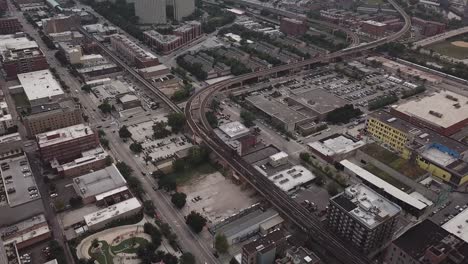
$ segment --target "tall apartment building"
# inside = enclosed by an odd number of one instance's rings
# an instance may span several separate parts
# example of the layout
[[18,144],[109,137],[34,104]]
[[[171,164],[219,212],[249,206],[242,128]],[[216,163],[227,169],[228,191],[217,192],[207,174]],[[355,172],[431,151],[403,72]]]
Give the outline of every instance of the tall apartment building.
[[26,73],[31,72],[48,69],[49,67],[45,56],[39,48],[29,48],[25,49],[9,49],[4,52],[3,51],[2,60],[3,67],[6,73],[6,79],[12,79],[16,78],[18,74]]
[[390,264],[454,264],[456,263],[461,264],[468,263],[468,244],[461,240],[430,220],[427,219],[410,229],[391,243],[387,250],[385,257],[385,263]]
[[195,0],[173,0],[174,18],[174,19],[178,21],[182,21],[183,18],[188,16],[192,14],[195,10]]
[[167,22],[166,13],[166,0],[135,0],[135,15],[139,17],[139,24],[163,24]]
[[278,254],[283,253],[287,244],[287,240],[282,230],[278,229],[243,246],[242,251],[242,259],[241,264],[270,264],[274,263],[275,257]]
[[[16,17],[3,17],[5,18],[0,18],[0,34],[12,34],[18,32],[22,30],[22,26],[21,24]],[[0,8],[1,10],[1,6]]]
[[328,213],[327,223],[329,230],[350,243],[359,250],[366,254],[374,253],[389,241],[394,233],[397,222],[397,217],[402,209],[368,187],[362,184],[358,184],[346,188],[344,192],[337,195],[331,198]]
[[99,146],[99,139],[97,134],[90,127],[83,124],[72,126],[48,132],[36,135],[36,140],[38,144],[41,155],[43,161],[48,162],[55,160],[61,163],[64,162],[68,162],[80,157],[82,153],[87,150],[93,149]]
[[68,31],[77,30],[80,26],[80,17],[76,15],[72,15],[66,16],[63,15],[59,16],[48,18],[42,20],[42,24],[43,30],[45,34],[56,33],[58,33]]
[[7,0],[0,0],[0,11],[5,12],[9,10],[8,4]]
[[135,43],[125,36],[120,34],[115,34],[110,37],[111,44],[114,50],[116,50],[119,56],[123,57],[133,65],[134,65],[138,68],[144,68],[158,65],[159,61],[157,57],[149,52],[146,51]]
[[74,102],[70,97],[61,101],[33,108],[30,115],[23,117],[23,123],[29,137],[33,137],[38,134],[58,129],[80,124],[83,123],[82,110],[80,106]]

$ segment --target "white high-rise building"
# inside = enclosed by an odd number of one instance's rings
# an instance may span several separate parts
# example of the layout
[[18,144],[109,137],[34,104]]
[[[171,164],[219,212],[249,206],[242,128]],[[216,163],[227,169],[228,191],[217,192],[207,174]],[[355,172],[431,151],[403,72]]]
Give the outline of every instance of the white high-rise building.
[[180,21],[185,17],[191,15],[195,10],[195,0],[173,0],[174,12],[174,18],[175,20]]
[[135,0],[135,15],[139,17],[139,23],[144,24],[162,24],[166,23],[166,0]]

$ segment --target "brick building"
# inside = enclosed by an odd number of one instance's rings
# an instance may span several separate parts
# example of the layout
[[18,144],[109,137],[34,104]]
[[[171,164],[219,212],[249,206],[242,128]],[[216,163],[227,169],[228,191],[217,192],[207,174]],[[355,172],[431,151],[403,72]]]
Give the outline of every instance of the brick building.
[[168,54],[186,44],[191,42],[199,37],[202,33],[201,28],[201,24],[196,21],[190,21],[178,28],[174,29],[173,34],[168,35],[164,35],[154,30],[145,31],[144,34],[145,41],[152,47],[162,54]]
[[100,145],[98,135],[88,126],[81,124],[72,126],[48,132],[36,135],[36,139],[38,144],[41,155],[43,161],[48,162],[55,160],[59,162],[68,162],[80,157],[83,151],[89,150],[97,147]]
[[[10,34],[18,32],[22,30],[22,26],[21,24],[16,17],[3,17],[5,18],[0,18],[0,34]],[[0,8],[1,10],[1,6]]]
[[287,35],[298,36],[304,35],[307,31],[308,27],[305,21],[296,19],[288,18],[282,18],[280,24],[280,31]]
[[419,27],[421,31],[421,34],[427,37],[433,36],[445,32],[446,26],[444,23],[441,23],[433,21],[425,20],[420,18],[414,17],[412,17],[412,21],[413,25]]
[[80,26],[80,17],[76,15],[72,15],[68,16],[60,15],[62,16],[58,16],[44,19],[42,21],[43,30],[45,34],[56,33],[58,33],[68,31],[78,30]]
[[57,162],[51,162],[52,168],[56,169],[59,176],[64,177],[75,177],[83,175],[92,171],[96,171],[105,168],[108,164],[107,159],[108,155],[107,152],[100,147],[89,150],[82,152],[81,157],[67,163],[61,164]]
[[125,36],[120,34],[115,34],[110,37],[111,44],[114,50],[116,50],[118,55],[124,58],[129,62],[134,65],[138,68],[144,68],[158,65],[159,61],[157,57],[139,46],[135,43]]
[[6,78],[10,80],[16,78],[18,74],[31,72],[48,69],[49,67],[45,56],[40,49],[36,47],[37,48],[15,49],[9,49],[3,52],[2,57],[2,62],[4,70],[6,73]]
[[386,24],[379,22],[371,20],[366,20],[368,21],[364,21],[361,25],[361,31],[371,35],[374,36],[383,36],[385,32],[386,28]]

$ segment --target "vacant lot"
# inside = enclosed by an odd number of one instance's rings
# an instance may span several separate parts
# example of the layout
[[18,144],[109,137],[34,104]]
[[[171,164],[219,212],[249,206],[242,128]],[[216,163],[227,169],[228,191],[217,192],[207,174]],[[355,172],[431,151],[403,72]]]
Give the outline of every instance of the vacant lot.
[[462,45],[457,45],[461,42],[457,41],[456,40],[454,44],[453,42],[455,41],[441,41],[443,42],[436,43],[428,46],[427,49],[431,49],[440,54],[458,59],[464,59],[468,58],[468,47],[462,47]]
[[370,144],[360,149],[367,154],[383,163],[402,174],[414,180],[427,173],[425,171],[416,165],[400,157],[394,153],[376,144]]
[[389,183],[390,184],[403,191],[408,192],[410,189],[411,188],[398,180],[394,178],[387,173],[376,167],[371,164],[369,164],[364,167],[364,168],[373,174]]

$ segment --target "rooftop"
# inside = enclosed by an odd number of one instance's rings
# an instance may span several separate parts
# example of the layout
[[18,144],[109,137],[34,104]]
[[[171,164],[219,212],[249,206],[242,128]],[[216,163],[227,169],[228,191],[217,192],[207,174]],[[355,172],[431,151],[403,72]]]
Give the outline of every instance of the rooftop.
[[36,139],[38,143],[40,148],[61,143],[63,142],[72,140],[78,138],[84,137],[91,134],[94,134],[94,132],[89,126],[82,124],[71,126],[43,133],[36,135]]
[[440,135],[432,130],[416,126],[389,113],[384,111],[379,111],[371,114],[370,113],[370,117],[375,118],[403,132],[413,136],[415,141],[420,143],[421,147],[428,144],[435,143],[440,144],[460,154],[468,151],[468,145],[464,144],[461,142],[445,136]]
[[395,110],[410,116],[432,124],[436,126],[446,128],[468,119],[468,97],[448,91],[440,91],[419,99],[406,102],[394,107]]
[[320,114],[324,114],[329,112],[335,109],[343,106],[349,103],[348,101],[334,95],[322,89],[315,89],[311,90],[297,94],[291,96],[291,98],[316,112]]
[[468,243],[468,209],[466,209],[451,219],[443,225],[442,224],[442,228],[463,240]]
[[73,178],[73,186],[75,189],[76,193],[83,197],[91,197],[126,185],[126,181],[121,174],[117,168],[113,163],[112,165],[103,169],[83,175],[83,176]]
[[12,133],[14,134],[9,134],[2,136],[0,136],[0,144],[5,143],[13,142],[14,141],[21,141],[21,137],[19,133]]
[[82,153],[82,157],[76,159],[70,162],[63,164],[58,164],[58,161],[54,161],[55,164],[51,164],[53,168],[55,166],[56,166],[58,171],[66,171],[72,169],[76,167],[82,166],[85,164],[94,162],[100,160],[104,159],[108,157],[108,153],[102,148],[101,147],[97,147],[97,148],[83,152]]
[[381,189],[388,194],[405,203],[419,210],[426,209],[427,205],[416,198],[408,194],[385,181],[366,170],[351,162],[347,160],[344,160],[339,163],[346,168],[351,171],[359,177],[363,179],[376,187]]
[[270,156],[270,159],[273,161],[281,160],[281,159],[289,157],[287,156],[289,155],[285,152],[281,151],[281,152],[276,153]]
[[144,31],[144,34],[153,39],[161,43],[171,43],[178,40],[181,37],[174,35],[164,35],[154,30],[147,30],[149,31]]
[[30,101],[55,96],[64,95],[64,91],[62,90],[60,85],[55,79],[52,74],[48,69],[39,71],[24,73],[17,75],[26,95]]
[[225,133],[229,138],[233,139],[238,138],[250,133],[250,130],[244,125],[238,121],[233,121],[235,122],[226,123],[219,126],[219,129]]
[[27,49],[38,48],[38,44],[34,41],[33,40],[29,40],[27,37],[21,36],[15,34],[12,34],[8,35],[1,35],[0,38],[0,52],[2,53],[7,50],[20,50]]
[[339,154],[344,154],[352,151],[366,144],[364,141],[359,141],[355,142],[355,141],[345,136],[337,134],[327,138],[323,140],[308,143],[308,146],[318,152],[326,156],[331,156]]
[[400,213],[401,209],[399,206],[391,202],[379,194],[363,184],[357,184],[346,188],[344,192],[330,199],[339,205],[355,218],[370,229],[372,229],[388,219]]
[[309,182],[317,177],[310,171],[304,167],[300,165],[296,165],[291,168],[278,172],[272,175],[268,176],[268,179],[274,183],[278,187],[284,191],[287,192],[293,189]]
[[111,36],[111,41],[116,40],[127,46],[127,48],[131,49],[132,51],[138,58],[153,59],[157,58],[156,56],[149,52],[145,50],[134,42],[124,35],[120,34],[115,34]]
[[88,227],[95,225],[113,218],[126,213],[130,211],[135,210],[141,208],[141,205],[137,198],[130,198],[130,199],[120,202],[106,208],[90,214],[84,216],[85,221]]
[[270,116],[280,120],[285,123],[292,124],[290,123],[295,123],[311,118],[294,110],[286,105],[276,101],[267,99],[262,95],[253,95],[255,96],[250,96],[245,99],[251,103],[251,104],[260,109],[264,112]]
[[265,211],[258,209],[223,226],[216,231],[217,234],[224,234],[227,238],[235,236],[240,233],[247,229],[251,228],[253,226],[258,226],[263,223],[277,216],[279,213],[272,209],[269,209]]
[[243,250],[244,250],[250,253],[254,253],[263,249],[268,248],[271,246],[276,246],[276,244],[280,241],[285,239],[286,238],[282,230],[278,229],[272,232],[271,232],[266,235],[255,240],[243,246]]
[[380,27],[387,26],[385,25],[387,24],[376,21],[372,20],[368,20],[363,22],[364,23]]

